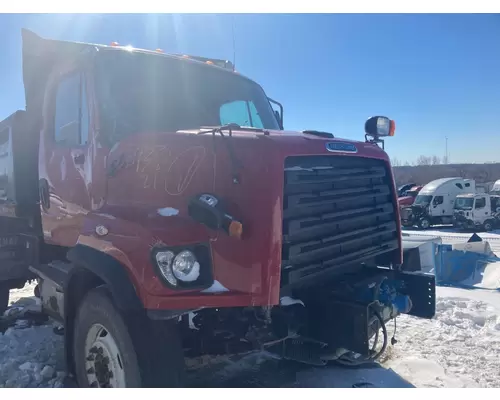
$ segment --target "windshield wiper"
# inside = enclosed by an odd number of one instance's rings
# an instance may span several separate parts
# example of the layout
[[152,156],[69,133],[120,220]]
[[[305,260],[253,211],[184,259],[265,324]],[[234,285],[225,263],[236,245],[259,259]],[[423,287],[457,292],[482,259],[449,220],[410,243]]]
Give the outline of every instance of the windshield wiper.
[[200,131],[197,133],[199,134],[214,133],[215,130],[228,130],[230,137],[232,134],[232,130],[248,131],[255,132],[261,132],[265,134],[265,135],[269,135],[269,131],[265,129],[248,126],[241,126],[235,123],[231,123],[226,125],[212,126],[203,126],[199,127]]
[[[208,134],[212,134],[214,138],[216,134],[219,134],[225,143],[227,148],[231,163],[232,177],[232,181],[235,185],[240,183],[239,171],[243,168],[241,163],[236,157],[232,145],[230,138],[232,138],[232,130],[239,130],[244,129],[240,125],[233,123],[230,124],[212,127],[200,127],[200,129],[205,129],[207,130],[199,131],[197,135]],[[223,132],[224,130],[228,130],[228,137],[225,136]],[[214,151],[215,149],[215,139],[214,141]]]

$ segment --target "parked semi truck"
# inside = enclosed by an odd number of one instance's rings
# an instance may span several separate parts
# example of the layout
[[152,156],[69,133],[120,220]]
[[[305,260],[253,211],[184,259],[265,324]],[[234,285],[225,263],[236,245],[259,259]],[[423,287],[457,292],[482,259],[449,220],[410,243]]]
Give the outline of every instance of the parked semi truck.
[[401,218],[403,226],[408,227],[416,226],[422,229],[426,229],[434,225],[449,224],[453,224],[453,209],[456,197],[461,194],[475,193],[475,181],[470,179],[466,179],[459,177],[454,177],[450,178],[442,178],[430,182],[422,188],[416,197],[412,205],[401,209]]
[[235,72],[230,62],[135,49],[43,39],[31,31],[23,31],[23,75],[27,108],[6,119],[0,126],[8,153],[3,181],[4,194],[0,210],[0,277],[5,298],[9,288],[22,286],[26,280],[36,279],[43,312],[63,324],[66,368],[81,387],[182,386],[186,357],[266,350],[283,358],[318,365],[334,362],[352,364],[374,361],[388,346],[386,323],[401,313],[432,319],[435,312],[435,284],[433,275],[402,272],[402,241],[396,190],[388,155],[378,146],[384,137],[394,134],[394,123],[386,117],[372,117],[365,122],[365,143],[338,139],[329,133],[314,131],[294,132],[283,129],[283,106],[269,98],[257,83]]
[[465,229],[471,229],[489,231],[500,227],[500,196],[482,193],[458,195],[455,200],[454,207],[453,223],[455,227]]

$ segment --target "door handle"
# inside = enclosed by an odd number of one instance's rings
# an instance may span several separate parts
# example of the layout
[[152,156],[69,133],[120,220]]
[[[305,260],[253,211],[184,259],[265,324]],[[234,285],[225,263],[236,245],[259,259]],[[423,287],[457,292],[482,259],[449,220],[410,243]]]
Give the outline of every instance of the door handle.
[[82,153],[81,153],[73,156],[73,161],[74,159],[75,164],[79,164],[80,165],[84,164],[85,160],[85,155]]

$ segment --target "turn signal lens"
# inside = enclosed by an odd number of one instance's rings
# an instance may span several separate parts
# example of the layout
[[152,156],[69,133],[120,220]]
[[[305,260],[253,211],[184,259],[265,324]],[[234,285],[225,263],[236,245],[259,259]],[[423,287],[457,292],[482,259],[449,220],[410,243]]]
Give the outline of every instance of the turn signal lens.
[[395,125],[395,121],[393,120],[391,120],[390,123],[390,127],[389,136],[394,136],[395,134],[395,129],[396,129]]
[[229,236],[241,239],[243,231],[243,228],[241,223],[237,221],[232,221],[229,226],[228,232],[229,230]]

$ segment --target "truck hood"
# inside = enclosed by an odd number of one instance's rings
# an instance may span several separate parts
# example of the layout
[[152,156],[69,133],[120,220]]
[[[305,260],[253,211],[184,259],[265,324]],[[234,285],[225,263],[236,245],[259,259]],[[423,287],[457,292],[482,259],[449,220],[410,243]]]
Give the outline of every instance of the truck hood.
[[[388,160],[387,154],[379,146],[375,144],[334,137],[328,138],[298,131],[280,130],[232,130],[232,140],[238,143],[251,138],[269,142],[269,146],[277,146],[285,152],[291,152],[297,155],[302,153],[303,155],[314,154],[335,154],[353,155],[380,158]],[[176,133],[183,135],[198,135],[201,129],[194,129],[192,130],[181,130]]]
[[415,197],[411,196],[406,196],[398,198],[398,204],[401,205],[410,205],[414,203]]

